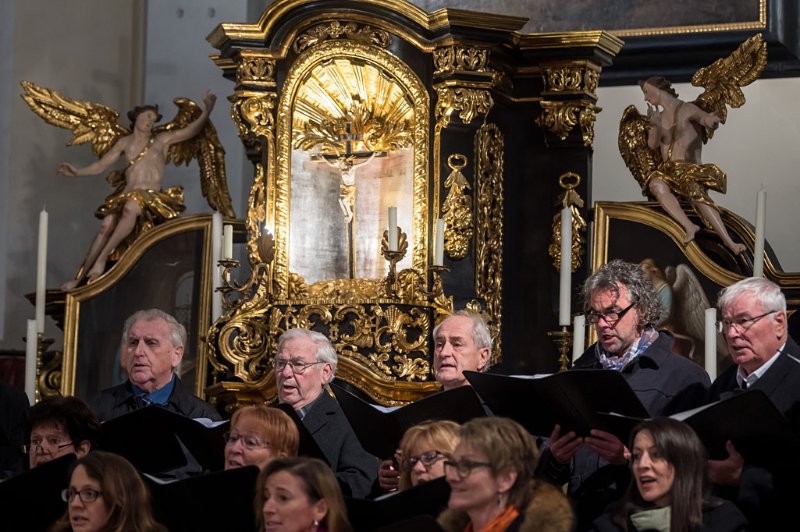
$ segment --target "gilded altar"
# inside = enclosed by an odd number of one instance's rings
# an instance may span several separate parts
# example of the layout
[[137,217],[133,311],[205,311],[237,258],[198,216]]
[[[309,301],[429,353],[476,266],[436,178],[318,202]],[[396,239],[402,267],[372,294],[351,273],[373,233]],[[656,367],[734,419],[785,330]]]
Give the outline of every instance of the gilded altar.
[[[311,0],[280,0],[271,4],[256,23],[222,23],[207,38],[219,52],[211,58],[234,85],[230,111],[254,168],[247,218],[247,264],[227,263],[225,274],[248,278],[246,282],[228,284],[226,313],[210,327],[206,342],[210,373],[209,394],[225,405],[274,399],[276,394],[272,360],[278,336],[291,327],[307,327],[328,334],[340,357],[338,377],[382,404],[403,404],[438,389],[432,375],[432,330],[438,321],[458,308],[469,307],[485,314],[493,336],[493,362],[534,369],[551,363],[521,355],[516,340],[509,358],[505,340],[524,332],[537,336],[527,347],[553,354],[544,332],[554,327],[551,282],[555,274],[545,258],[556,234],[550,228],[560,175],[568,171],[585,178],[576,193],[587,197],[597,84],[601,69],[619,51],[622,42],[604,32],[529,35],[518,33],[527,19],[450,9],[427,13],[404,1],[368,0],[335,4]],[[436,260],[436,220],[444,220],[443,259]],[[397,242],[387,232],[393,207],[397,215]],[[520,223],[533,228],[532,234],[520,233]],[[535,316],[535,323],[520,323]]]

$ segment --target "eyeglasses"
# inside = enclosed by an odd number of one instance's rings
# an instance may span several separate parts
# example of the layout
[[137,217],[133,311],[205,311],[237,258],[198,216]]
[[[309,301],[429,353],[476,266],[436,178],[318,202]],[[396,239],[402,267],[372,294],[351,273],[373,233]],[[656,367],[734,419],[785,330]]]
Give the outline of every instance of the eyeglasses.
[[467,460],[463,460],[456,462],[449,460],[443,462],[445,474],[447,474],[449,470],[453,470],[461,480],[466,479],[471,473],[474,468],[479,467],[491,467],[491,463],[479,462],[475,462]]
[[311,366],[326,363],[321,361],[306,363],[299,360],[290,360],[278,358],[274,358],[274,367],[276,372],[281,372],[288,364],[294,374],[302,374]]
[[431,467],[436,462],[442,458],[446,458],[444,454],[437,450],[433,450],[416,456],[411,456],[403,462],[404,467],[408,470],[412,469],[416,464],[420,462],[427,468]]
[[600,312],[593,310],[588,311],[585,313],[586,321],[590,324],[597,324],[602,317],[608,325],[613,325],[623,318],[626,313],[630,310],[638,303],[638,298],[627,307],[619,311],[611,310],[604,312]]
[[744,333],[758,321],[763,318],[771,314],[778,312],[778,310],[773,310],[754,317],[738,317],[731,320],[727,319],[717,320],[717,329],[719,333],[725,333],[732,327],[740,334]]
[[75,444],[72,442],[60,442],[58,438],[54,437],[50,437],[45,439],[34,439],[27,445],[22,445],[23,453],[28,454],[32,453],[38,447],[42,453],[45,452],[45,447],[56,452],[61,449]]
[[237,441],[241,441],[244,448],[250,451],[261,448],[269,448],[270,445],[261,441],[258,437],[250,435],[233,434],[230,432],[223,433],[223,438],[226,444],[234,445]]
[[78,495],[80,499],[83,503],[93,503],[102,493],[102,491],[89,488],[85,488],[80,490],[76,490],[72,488],[62,489],[61,496],[63,501],[69,503],[73,499],[75,495]]

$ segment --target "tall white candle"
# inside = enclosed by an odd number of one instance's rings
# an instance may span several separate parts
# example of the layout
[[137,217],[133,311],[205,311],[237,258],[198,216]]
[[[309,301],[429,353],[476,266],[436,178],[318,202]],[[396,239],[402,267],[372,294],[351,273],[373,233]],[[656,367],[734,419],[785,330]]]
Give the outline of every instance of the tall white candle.
[[757,196],[756,224],[755,233],[755,239],[753,257],[753,277],[759,277],[763,276],[765,257],[764,253],[765,237],[766,213],[766,192],[763,188],[758,191]]
[[443,219],[437,219],[435,229],[434,261],[434,266],[443,266],[444,244],[445,223]]
[[569,207],[564,207],[561,212],[561,251],[560,274],[560,285],[559,326],[568,326],[571,322],[570,310],[571,306],[571,252],[572,234],[571,213]]
[[217,262],[222,258],[221,254],[222,242],[223,220],[221,213],[216,210],[212,216],[211,234],[212,232],[211,259],[211,268],[214,273],[212,286],[213,285],[214,291],[212,295],[211,318],[213,323],[222,315],[222,293],[215,290],[222,286],[221,270]]
[[717,367],[716,354],[716,337],[717,333],[716,322],[716,308],[710,308],[705,310],[705,367],[712,381],[716,378]]
[[397,215],[397,207],[388,207],[388,251],[398,251],[398,238]]
[[223,259],[233,259],[233,227],[229,224],[225,224],[223,230],[223,248],[222,255]]
[[573,322],[573,353],[572,360],[573,364],[581,356],[585,350],[585,316],[582,314],[575,316]]
[[38,339],[37,328],[37,324],[36,320],[27,319],[26,340],[25,378],[25,391],[28,396],[30,404],[34,404],[35,400],[36,378],[37,346]]
[[36,329],[38,333],[44,333],[45,317],[46,281],[47,248],[48,232],[48,213],[44,208],[40,213],[39,221],[37,262],[36,275],[35,311]]

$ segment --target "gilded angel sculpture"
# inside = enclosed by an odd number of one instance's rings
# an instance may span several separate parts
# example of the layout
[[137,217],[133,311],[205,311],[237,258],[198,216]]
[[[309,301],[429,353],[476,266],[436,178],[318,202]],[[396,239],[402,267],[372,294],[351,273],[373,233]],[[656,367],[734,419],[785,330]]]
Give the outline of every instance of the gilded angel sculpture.
[[745,246],[731,239],[721,219],[719,208],[709,196],[708,190],[726,193],[727,175],[714,164],[702,164],[701,159],[702,146],[710,139],[720,123],[725,123],[728,105],[737,109],[746,102],[740,88],[749,84],[759,77],[767,62],[766,44],[762,42],[762,36],[758,33],[743,43],[731,55],[697,71],[692,78],[692,85],[706,89],[694,102],[684,102],[664,77],[652,77],[640,82],[647,106],[647,116],[642,116],[633,104],[626,108],[621,119],[618,141],[620,151],[626,165],[642,188],[643,195],[658,201],[664,210],[683,227],[685,233],[684,244],[690,243],[700,228],[689,219],[678,200],[685,200],[690,204],[705,225],[716,233],[735,255],[745,251]]
[[67,98],[54,91],[23,80],[23,98],[33,111],[50,124],[73,130],[74,137],[67,145],[92,143],[93,152],[100,160],[79,169],[68,163],[60,163],[57,168],[58,175],[75,176],[96,175],[106,170],[123,155],[127,164],[124,169],[112,171],[106,179],[115,189],[95,213],[101,221],[99,229],[75,278],[61,285],[62,290],[72,290],[86,279],[89,283],[104,273],[108,259],[117,259],[140,234],[162,222],[176,217],[185,210],[182,187],[175,186],[162,190],[163,176],[167,162],[188,164],[194,158],[198,159],[201,172],[201,190],[210,206],[228,217],[235,217],[227,185],[224,163],[224,151],[213,125],[208,118],[217,97],[208,92],[203,95],[201,108],[187,98],[175,98],[178,113],[172,121],[160,126],[155,125],[161,120],[157,105],[136,106],[127,116],[131,122],[130,130],[118,123],[119,114],[105,105]]

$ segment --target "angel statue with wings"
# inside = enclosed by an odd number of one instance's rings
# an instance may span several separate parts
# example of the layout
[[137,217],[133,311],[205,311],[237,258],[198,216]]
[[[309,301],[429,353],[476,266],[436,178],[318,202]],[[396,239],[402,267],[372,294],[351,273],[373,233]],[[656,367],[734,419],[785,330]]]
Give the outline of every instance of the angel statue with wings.
[[692,78],[692,85],[704,87],[705,91],[693,102],[684,102],[664,77],[651,77],[639,83],[647,105],[647,116],[642,116],[632,104],[623,112],[618,139],[620,152],[627,166],[642,188],[643,195],[658,201],[662,208],[681,225],[685,232],[684,244],[691,243],[700,227],[692,222],[684,211],[680,199],[688,202],[705,225],[716,233],[736,256],[745,250],[745,246],[732,240],[721,218],[719,208],[709,196],[709,189],[725,194],[727,179],[726,174],[714,164],[702,164],[701,159],[702,147],[713,135],[720,123],[725,123],[728,105],[737,109],[746,102],[740,88],[753,82],[763,72],[767,59],[766,44],[762,42],[761,34],[757,34],[743,43],[731,55],[697,71]]
[[109,259],[117,259],[139,234],[162,222],[176,217],[185,210],[182,186],[175,186],[162,190],[163,175],[168,161],[178,165],[198,157],[201,173],[202,191],[210,206],[229,218],[235,216],[227,186],[224,164],[224,150],[218,139],[216,130],[208,118],[217,98],[208,91],[202,96],[202,109],[189,99],[179,97],[173,101],[179,108],[176,118],[163,126],[156,125],[161,119],[157,105],[136,106],[128,115],[131,125],[129,130],[118,123],[119,114],[105,105],[67,98],[54,91],[23,80],[24,99],[33,111],[49,123],[72,130],[75,136],[68,145],[91,142],[98,161],[79,169],[69,163],[60,163],[57,168],[58,175],[75,176],[96,175],[108,169],[123,155],[127,164],[124,169],[111,172],[106,179],[115,189],[95,213],[101,220],[100,227],[75,278],[61,285],[62,291],[72,290],[85,280],[91,282],[104,273]]

